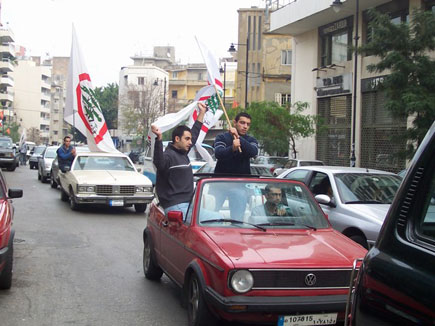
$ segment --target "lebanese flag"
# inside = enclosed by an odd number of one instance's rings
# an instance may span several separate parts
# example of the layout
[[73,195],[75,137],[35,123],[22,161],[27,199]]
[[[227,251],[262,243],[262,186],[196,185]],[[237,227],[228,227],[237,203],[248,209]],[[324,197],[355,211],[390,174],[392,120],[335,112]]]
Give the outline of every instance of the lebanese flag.
[[94,152],[118,152],[115,147],[109,132],[100,106],[95,96],[94,90],[92,86],[91,79],[85,64],[77,39],[74,26],[72,32],[72,43],[68,74],[66,99],[64,116],[64,120],[80,131],[83,135],[87,137],[87,141],[89,149]]
[[223,83],[222,83],[218,65],[218,62],[212,52],[196,37],[195,38],[196,40],[200,50],[202,56],[207,68],[208,74],[208,81],[210,85],[215,85],[218,91],[223,92]]

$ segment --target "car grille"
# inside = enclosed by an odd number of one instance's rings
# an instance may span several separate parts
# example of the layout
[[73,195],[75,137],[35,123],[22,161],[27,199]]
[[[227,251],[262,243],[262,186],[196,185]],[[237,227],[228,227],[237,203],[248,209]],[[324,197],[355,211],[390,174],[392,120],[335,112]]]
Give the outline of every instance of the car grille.
[[125,185],[97,185],[96,187],[96,191],[97,195],[134,195],[135,193],[135,186]]
[[327,269],[318,270],[314,269],[310,270],[307,269],[301,270],[294,269],[296,270],[250,270],[254,278],[254,285],[253,289],[308,289],[331,288],[348,288],[350,283],[351,269],[337,269],[325,270]]

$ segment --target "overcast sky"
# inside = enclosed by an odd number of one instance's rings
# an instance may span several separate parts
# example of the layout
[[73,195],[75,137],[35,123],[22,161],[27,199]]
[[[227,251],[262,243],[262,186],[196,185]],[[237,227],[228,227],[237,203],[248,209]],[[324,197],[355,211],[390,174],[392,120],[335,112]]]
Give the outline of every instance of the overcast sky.
[[26,47],[28,55],[70,56],[72,26],[73,22],[81,49],[94,86],[104,86],[108,83],[114,82],[119,83],[118,78],[120,67],[133,64],[130,56],[140,53],[151,56],[153,46],[175,45],[176,58],[181,60],[181,63],[197,63],[202,61],[194,36],[198,36],[218,57],[228,56],[227,50],[231,42],[237,42],[238,17],[237,9],[255,6],[264,7],[264,0],[227,0],[221,1],[199,0],[163,0],[157,1],[143,0],[2,0],[1,20],[4,26],[8,22],[15,35],[15,44]]

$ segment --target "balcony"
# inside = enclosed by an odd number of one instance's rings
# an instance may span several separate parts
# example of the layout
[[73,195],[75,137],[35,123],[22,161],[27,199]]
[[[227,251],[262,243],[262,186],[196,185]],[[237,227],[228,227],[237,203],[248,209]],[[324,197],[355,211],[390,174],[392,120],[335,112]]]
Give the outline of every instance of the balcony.
[[15,37],[13,32],[10,28],[6,27],[0,27],[0,43],[14,42]]
[[4,74],[0,76],[0,87],[9,86],[9,87],[13,87],[14,85],[14,80],[12,76],[5,74]]
[[5,58],[3,58],[0,62],[0,71],[5,72],[12,72],[14,69],[14,67],[12,63],[9,59]]
[[10,55],[11,56],[15,56],[15,47],[11,44],[7,44],[7,43],[5,44],[0,44],[0,53],[4,54],[6,53]]
[[42,80],[41,83],[41,89],[47,89],[51,90],[51,84],[49,79],[45,80]]
[[11,91],[7,90],[7,91],[0,92],[0,101],[1,103],[8,102],[13,102],[14,100],[14,95],[13,91]]
[[41,92],[41,100],[42,100],[50,102],[51,98],[51,94],[49,93]]

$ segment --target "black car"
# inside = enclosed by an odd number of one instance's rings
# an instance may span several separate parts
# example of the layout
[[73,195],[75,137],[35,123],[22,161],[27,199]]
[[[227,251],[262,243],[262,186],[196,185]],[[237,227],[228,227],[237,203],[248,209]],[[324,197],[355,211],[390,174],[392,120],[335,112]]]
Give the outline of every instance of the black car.
[[18,158],[19,153],[17,152],[15,144],[13,143],[11,138],[6,136],[0,136],[0,167],[6,167],[8,171],[14,171],[19,164],[19,156]]
[[423,142],[420,146],[396,195],[385,220],[376,243],[366,256],[361,267],[355,286],[355,291],[351,313],[353,326],[372,325],[435,325],[435,123],[433,123]]

